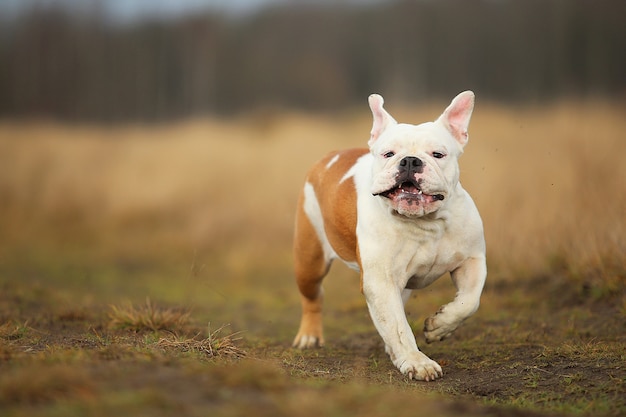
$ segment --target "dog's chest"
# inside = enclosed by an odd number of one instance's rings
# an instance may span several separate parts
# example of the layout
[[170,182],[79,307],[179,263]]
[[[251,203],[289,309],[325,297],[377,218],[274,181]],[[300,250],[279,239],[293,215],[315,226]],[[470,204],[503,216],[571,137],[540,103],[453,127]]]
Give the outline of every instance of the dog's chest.
[[410,289],[418,289],[426,287],[443,275],[457,268],[465,260],[463,254],[446,239],[412,239],[398,239],[394,249],[385,255],[390,263],[390,269],[399,287]]

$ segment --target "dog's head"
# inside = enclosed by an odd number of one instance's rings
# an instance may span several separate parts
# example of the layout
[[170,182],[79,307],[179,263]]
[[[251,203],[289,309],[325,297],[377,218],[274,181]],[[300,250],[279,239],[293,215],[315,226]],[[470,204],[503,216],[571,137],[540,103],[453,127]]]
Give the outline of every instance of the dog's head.
[[435,212],[444,206],[459,180],[459,170],[457,160],[468,140],[468,127],[474,104],[474,93],[466,90],[453,99],[451,103],[436,121],[423,123],[418,125],[400,124],[383,108],[383,98],[375,93],[369,97],[369,104],[373,114],[373,126],[368,144],[374,157],[372,194],[384,199],[395,213],[408,217],[419,217]]

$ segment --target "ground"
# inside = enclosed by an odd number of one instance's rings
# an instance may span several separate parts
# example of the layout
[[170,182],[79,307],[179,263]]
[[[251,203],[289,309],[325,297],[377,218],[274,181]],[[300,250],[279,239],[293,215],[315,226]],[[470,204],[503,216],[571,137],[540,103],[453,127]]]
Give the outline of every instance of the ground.
[[[326,348],[301,351],[289,347],[299,320],[296,288],[288,275],[260,274],[247,296],[241,293],[248,276],[211,288],[196,278],[170,280],[147,265],[105,271],[85,265],[61,265],[53,271],[33,264],[2,270],[0,305],[0,401],[5,415],[109,415],[113,413],[148,415],[235,415],[253,411],[259,415],[412,415],[417,410],[429,410],[436,415],[566,415],[617,416],[626,413],[626,333],[622,293],[596,295],[588,288],[571,288],[566,280],[538,278],[487,285],[480,311],[463,325],[449,341],[425,345],[420,329],[425,316],[454,294],[448,278],[444,277],[430,289],[416,292],[406,309],[422,350],[442,365],[445,376],[433,383],[410,381],[393,367],[368,316],[354,275],[338,267],[327,281]],[[131,281],[127,303],[106,304],[113,288]],[[152,293],[163,301],[140,299],[143,293]],[[90,276],[96,284],[89,287],[80,277]],[[171,292],[169,296],[159,295],[159,291]]]

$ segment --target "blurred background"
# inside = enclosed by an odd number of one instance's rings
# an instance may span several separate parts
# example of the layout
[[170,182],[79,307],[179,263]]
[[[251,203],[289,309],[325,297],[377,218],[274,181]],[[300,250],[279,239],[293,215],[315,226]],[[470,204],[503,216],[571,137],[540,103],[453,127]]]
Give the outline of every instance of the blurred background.
[[132,121],[161,121],[211,114],[236,114],[260,107],[331,111],[362,103],[371,92],[383,92],[386,98],[396,103],[417,103],[443,97],[447,99],[463,89],[472,88],[481,99],[532,104],[563,98],[626,98],[626,2],[619,0],[316,0],[130,0],[3,0],[0,4],[0,118],[50,118],[69,121],[119,122]]
[[384,95],[387,109],[399,121],[415,123],[435,119],[455,95],[466,88],[476,91],[477,103],[470,127],[470,142],[461,161],[461,180],[476,201],[485,223],[491,283],[507,279],[555,277],[606,293],[624,292],[625,272],[626,142],[623,137],[626,130],[626,2],[622,0],[300,0],[1,0],[0,5],[0,275],[13,283],[31,279],[64,287],[68,278],[88,286],[101,281],[100,295],[115,281],[126,295],[129,283],[145,282],[139,297],[157,290],[156,278],[163,278],[162,297],[174,296],[171,276],[200,276],[221,294],[240,277],[235,293],[266,277],[272,289],[283,282],[287,301],[298,306],[291,274],[291,241],[294,209],[307,167],[332,149],[365,145],[372,124],[366,98],[373,91]]

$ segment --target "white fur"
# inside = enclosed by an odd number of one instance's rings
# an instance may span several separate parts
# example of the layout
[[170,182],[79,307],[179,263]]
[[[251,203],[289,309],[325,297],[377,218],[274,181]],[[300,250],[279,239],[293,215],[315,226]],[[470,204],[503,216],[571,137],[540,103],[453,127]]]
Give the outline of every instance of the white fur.
[[338,161],[339,157],[339,155],[337,154],[326,164],[325,168],[328,169]]

